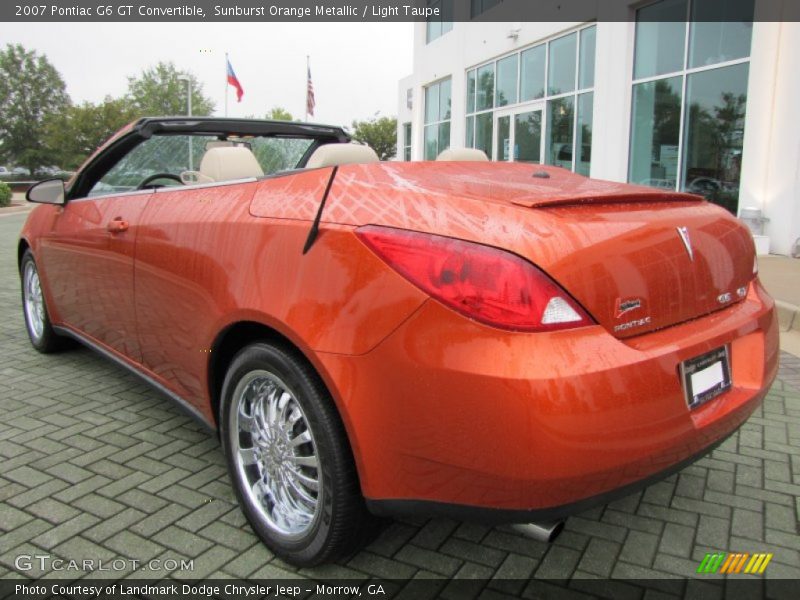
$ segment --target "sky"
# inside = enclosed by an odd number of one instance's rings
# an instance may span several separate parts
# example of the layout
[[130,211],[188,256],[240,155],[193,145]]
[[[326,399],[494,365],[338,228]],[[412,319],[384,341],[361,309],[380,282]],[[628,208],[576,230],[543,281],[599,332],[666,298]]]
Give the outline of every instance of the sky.
[[[377,116],[397,116],[397,81],[412,72],[413,23],[403,23],[32,23],[20,24],[0,23],[1,43],[20,43],[27,49],[43,53],[61,74],[73,102],[101,102],[106,95],[121,96],[127,89],[127,78],[160,61],[173,61],[179,69],[192,71],[202,83],[204,94],[216,102],[216,115],[223,115],[226,87],[228,91],[228,117],[263,116],[276,105],[286,109],[296,118],[304,117],[306,90],[306,56],[309,55],[317,108],[310,121],[349,126],[354,119],[363,120]],[[225,85],[225,55],[226,51],[245,93],[240,104],[236,102],[234,88]]]

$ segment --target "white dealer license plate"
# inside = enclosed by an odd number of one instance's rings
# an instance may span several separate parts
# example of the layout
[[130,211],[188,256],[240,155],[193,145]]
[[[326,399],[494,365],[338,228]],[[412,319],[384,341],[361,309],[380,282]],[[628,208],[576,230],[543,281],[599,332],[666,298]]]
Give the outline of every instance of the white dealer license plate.
[[730,364],[727,346],[723,346],[705,354],[688,360],[681,363],[680,368],[686,399],[690,408],[695,408],[723,393],[731,387]]

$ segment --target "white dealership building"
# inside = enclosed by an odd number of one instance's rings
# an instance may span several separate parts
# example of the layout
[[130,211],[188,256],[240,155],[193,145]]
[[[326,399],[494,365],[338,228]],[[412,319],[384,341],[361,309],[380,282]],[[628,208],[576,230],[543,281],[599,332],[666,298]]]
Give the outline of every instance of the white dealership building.
[[512,0],[472,0],[454,8],[451,0],[429,0],[429,5],[443,7],[444,18],[415,24],[413,74],[398,82],[398,159],[403,160],[431,160],[447,147],[480,147],[491,159],[552,163],[593,177],[696,192],[742,216],[759,209],[764,217],[762,241],[772,253],[790,255],[800,237],[800,118],[796,104],[800,94],[800,22],[763,20],[797,10],[797,0],[732,0],[724,3],[705,0],[664,0],[635,4],[624,0],[595,3],[594,12],[577,22],[513,21]]

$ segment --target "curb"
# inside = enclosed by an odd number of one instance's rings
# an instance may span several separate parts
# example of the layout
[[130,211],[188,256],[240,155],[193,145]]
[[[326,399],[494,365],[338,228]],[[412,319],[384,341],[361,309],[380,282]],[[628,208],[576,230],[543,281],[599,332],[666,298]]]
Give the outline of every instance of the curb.
[[783,332],[787,332],[793,330],[800,331],[800,308],[792,304],[779,300],[775,300],[778,316],[779,329]]

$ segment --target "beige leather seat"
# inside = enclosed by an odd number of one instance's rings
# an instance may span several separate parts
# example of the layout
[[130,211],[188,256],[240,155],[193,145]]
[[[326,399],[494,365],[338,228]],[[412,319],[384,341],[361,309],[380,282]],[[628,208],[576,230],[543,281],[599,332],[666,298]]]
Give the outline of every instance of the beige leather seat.
[[358,164],[379,162],[379,158],[373,149],[368,146],[364,145],[349,143],[334,143],[323,145],[316,149],[309,158],[306,164],[306,168],[316,168],[349,164]]
[[438,161],[489,161],[487,156],[481,149],[467,148],[448,148],[441,152],[436,159]]
[[185,171],[181,173],[181,179],[184,184],[189,185],[197,183],[208,183],[260,177],[265,174],[251,150],[242,146],[221,146],[209,148],[204,154],[199,167],[199,171]]

